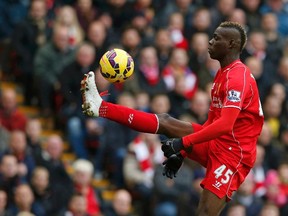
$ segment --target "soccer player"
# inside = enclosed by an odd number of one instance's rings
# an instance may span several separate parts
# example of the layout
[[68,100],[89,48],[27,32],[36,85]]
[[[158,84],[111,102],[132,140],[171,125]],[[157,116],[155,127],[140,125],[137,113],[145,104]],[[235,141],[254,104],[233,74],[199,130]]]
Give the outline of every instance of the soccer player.
[[83,112],[90,116],[100,116],[120,123],[141,132],[163,134],[171,139],[163,141],[162,149],[167,159],[164,166],[164,175],[173,178],[182,165],[183,158],[187,157],[198,162],[206,168],[206,175],[201,184],[203,190],[198,209],[198,215],[218,216],[231,197],[233,192],[237,190],[253,166],[256,156],[256,141],[261,131],[264,119],[256,83],[249,69],[239,59],[240,54],[244,47],[247,39],[246,33],[242,26],[233,22],[222,22],[215,31],[209,45],[208,51],[212,59],[218,60],[221,67],[216,74],[211,91],[211,103],[207,121],[202,125],[180,121],[166,114],[156,114],[146,113],[103,101],[96,88],[93,71],[85,75],[81,83],[83,102]]

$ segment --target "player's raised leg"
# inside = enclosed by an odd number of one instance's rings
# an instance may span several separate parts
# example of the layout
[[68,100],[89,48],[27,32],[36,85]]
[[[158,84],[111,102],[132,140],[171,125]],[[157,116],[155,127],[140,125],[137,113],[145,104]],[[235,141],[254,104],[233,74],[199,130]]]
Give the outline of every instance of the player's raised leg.
[[106,118],[112,120],[129,127],[140,132],[153,133],[163,134],[169,137],[181,137],[192,133],[193,129],[192,124],[188,122],[180,121],[174,118],[167,114],[153,114],[140,111],[132,109],[122,106],[104,101],[101,97],[98,91],[95,83],[95,79],[94,72],[91,71],[87,74],[85,74],[83,79],[81,82],[81,88],[83,103],[82,107],[85,114],[89,116]]

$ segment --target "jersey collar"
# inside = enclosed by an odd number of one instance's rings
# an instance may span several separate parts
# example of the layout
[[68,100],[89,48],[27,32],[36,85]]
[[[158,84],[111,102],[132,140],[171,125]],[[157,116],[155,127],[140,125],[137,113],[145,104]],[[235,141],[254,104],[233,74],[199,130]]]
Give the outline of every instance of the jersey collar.
[[236,64],[241,62],[240,59],[238,59],[232,62],[228,65],[223,68],[221,68],[221,72],[227,72],[228,71],[236,65]]

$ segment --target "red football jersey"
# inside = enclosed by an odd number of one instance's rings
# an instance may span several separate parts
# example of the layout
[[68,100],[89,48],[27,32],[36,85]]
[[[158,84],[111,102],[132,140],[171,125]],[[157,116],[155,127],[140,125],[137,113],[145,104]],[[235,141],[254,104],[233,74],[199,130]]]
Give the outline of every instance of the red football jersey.
[[236,108],[241,110],[234,125],[232,132],[215,139],[215,142],[211,142],[211,149],[213,153],[221,152],[223,162],[233,159],[249,166],[252,167],[256,158],[256,145],[257,139],[261,131],[264,120],[264,118],[256,82],[248,67],[239,60],[236,60],[224,68],[219,69],[215,77],[211,92],[211,100],[210,111],[213,117],[213,121],[217,120],[221,114],[221,109],[229,107]]

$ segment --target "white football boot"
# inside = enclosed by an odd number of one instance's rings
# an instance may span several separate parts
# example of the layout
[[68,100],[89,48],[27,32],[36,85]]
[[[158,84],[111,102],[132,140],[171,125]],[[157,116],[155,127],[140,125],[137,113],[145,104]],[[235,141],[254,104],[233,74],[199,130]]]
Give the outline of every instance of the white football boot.
[[90,73],[84,75],[84,77],[81,82],[81,91],[83,103],[82,106],[83,113],[89,116],[94,117],[98,117],[99,115],[99,109],[101,104],[103,100],[100,95],[97,89],[95,82],[95,76],[93,71],[88,72]]

